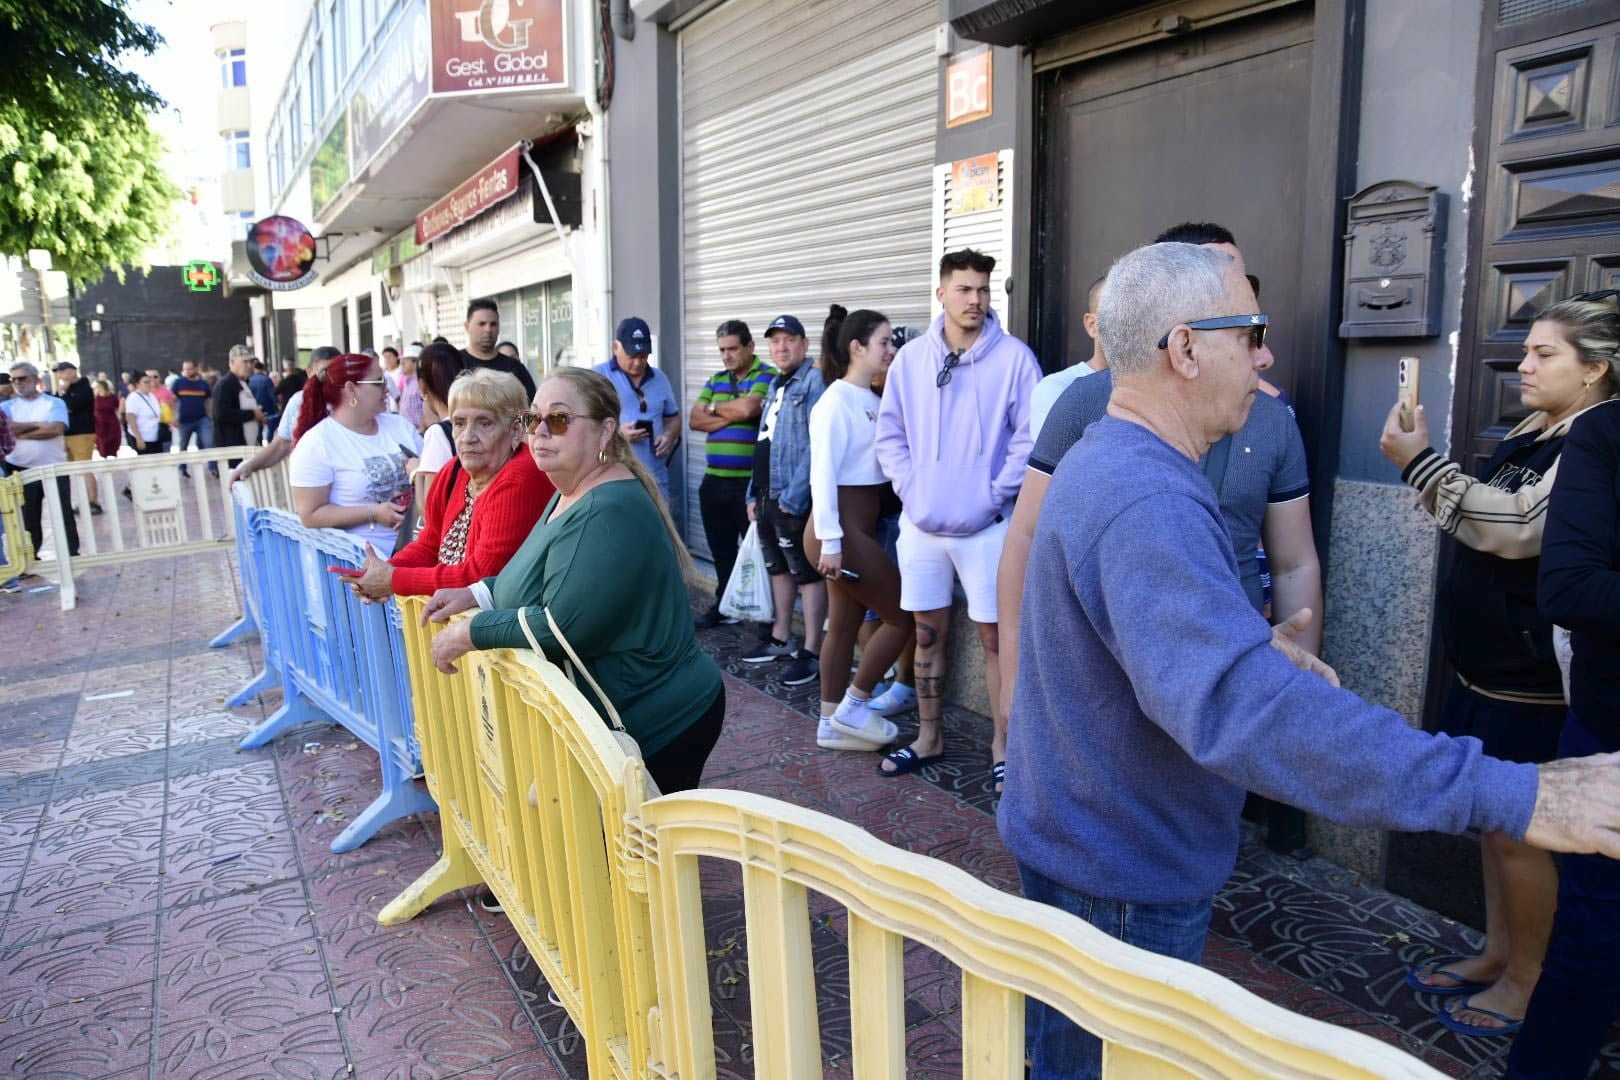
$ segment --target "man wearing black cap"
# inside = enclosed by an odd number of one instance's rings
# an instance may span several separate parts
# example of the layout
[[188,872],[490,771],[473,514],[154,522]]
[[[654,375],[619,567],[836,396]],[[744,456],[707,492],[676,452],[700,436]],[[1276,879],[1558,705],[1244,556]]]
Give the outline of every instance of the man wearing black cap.
[[[91,460],[95,450],[94,395],[89,382],[81,377],[75,364],[64,360],[51,367],[58,389],[57,394],[67,405],[68,419],[65,436],[65,448],[68,462]],[[102,514],[96,480],[92,473],[84,476],[92,514]]]
[[633,315],[618,323],[612,347],[613,358],[595,368],[614,384],[620,403],[619,425],[639,459],[657,480],[667,504],[669,499],[668,460],[680,440],[681,425],[677,400],[667,377],[651,365],[652,338],[647,322]]
[[[791,686],[807,684],[819,676],[818,656],[828,602],[825,580],[804,554],[803,538],[810,511],[809,414],[826,389],[822,373],[814,364],[806,363],[809,343],[801,322],[793,315],[780,315],[765,331],[772,362],[779,372],[770,387],[762,413],[748,496],[748,515],[757,523],[766,566],[771,578],[775,616],[769,637],[739,659],[755,665],[788,659],[782,682]],[[797,648],[790,639],[795,590],[804,604],[804,648]]]

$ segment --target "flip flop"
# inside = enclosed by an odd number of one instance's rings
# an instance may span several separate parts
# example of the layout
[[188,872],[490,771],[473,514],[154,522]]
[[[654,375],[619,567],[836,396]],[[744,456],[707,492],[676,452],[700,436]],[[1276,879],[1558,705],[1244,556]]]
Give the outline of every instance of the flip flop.
[[1446,1028],[1460,1035],[1478,1037],[1501,1037],[1514,1035],[1523,1027],[1524,1019],[1516,1019],[1497,1012],[1471,1005],[1472,995],[1459,1001],[1456,1012],[1471,1011],[1501,1022],[1503,1027],[1488,1027],[1469,1023],[1457,1017],[1453,1011],[1443,1007],[1437,1012],[1437,1017]]
[[[1442,997],[1477,993],[1487,988],[1487,984],[1471,982],[1439,965],[1461,959],[1465,957],[1452,957],[1427,961],[1408,970],[1405,977],[1406,986],[1415,991]],[[1454,985],[1438,986],[1426,983],[1421,980],[1426,968],[1428,977],[1440,976],[1454,980]]]
[[[941,754],[924,757],[917,754],[911,747],[907,746],[887,754],[876,768],[879,775],[887,778],[896,777],[917,771],[927,766],[944,760],[945,755]],[[894,766],[892,771],[883,769],[883,762],[887,762]]]
[[992,764],[991,777],[994,788],[994,794],[999,797],[1003,791],[1005,781],[1006,761],[997,761]]

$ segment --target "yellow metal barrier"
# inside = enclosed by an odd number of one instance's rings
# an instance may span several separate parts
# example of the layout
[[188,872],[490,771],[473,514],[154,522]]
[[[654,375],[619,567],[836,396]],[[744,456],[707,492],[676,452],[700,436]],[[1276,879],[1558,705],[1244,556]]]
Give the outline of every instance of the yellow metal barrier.
[[653,790],[632,741],[615,735],[557,668],[525,651],[473,652],[464,657],[454,678],[435,670],[428,651],[437,628],[419,628],[422,598],[402,598],[401,605],[424,775],[440,809],[444,856],[378,915],[386,926],[409,919],[447,891],[488,882],[549,984],[580,1029],[592,1077],[642,1077],[648,1060],[645,1019],[654,1003],[646,899],[639,858],[630,866],[623,860],[625,821],[639,815],[642,799]]
[[656,797],[633,745],[620,742],[558,669],[526,652],[469,653],[453,678],[436,672],[428,655],[433,631],[417,628],[421,599],[401,603],[425,776],[441,810],[445,855],[378,916],[385,925],[409,919],[445,892],[487,881],[582,1035],[591,1077],[713,1080],[716,1070],[699,866],[705,856],[741,864],[757,1076],[778,1078],[822,1076],[807,891],[824,893],[848,908],[853,1068],[858,1077],[904,1077],[906,1069],[903,948],[907,938],[927,945],[962,969],[963,1076],[1015,1080],[1023,1075],[1025,994],[1052,1004],[1105,1040],[1106,1077],[1229,1077],[1434,1078],[1440,1075],[1409,1055],[1369,1037],[1290,1013],[1203,969],[1128,946],[1066,913],[999,892],[946,864],[891,847],[843,821],[753,794],[710,790]]
[[4,547],[0,554],[0,582],[7,581],[29,570],[34,560],[32,541],[24,529],[21,515],[23,482],[18,474],[0,478],[0,530],[4,536]]

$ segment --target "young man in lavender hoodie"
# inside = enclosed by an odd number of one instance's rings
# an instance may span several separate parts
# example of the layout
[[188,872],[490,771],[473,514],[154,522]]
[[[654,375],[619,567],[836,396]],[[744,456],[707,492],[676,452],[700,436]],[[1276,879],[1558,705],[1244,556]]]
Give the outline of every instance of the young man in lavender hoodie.
[[1030,348],[1004,332],[990,305],[990,279],[995,259],[969,248],[942,257],[937,295],[944,309],[925,335],[905,344],[892,363],[877,422],[876,451],[880,465],[904,504],[898,545],[902,608],[916,616],[916,670],[920,732],[914,744],[889,753],[879,765],[881,775],[896,776],[927,766],[943,757],[942,704],[954,581],[960,579],[982,648],[995,729],[992,774],[999,786],[1007,720],[1000,705],[996,581],[1003,540],[1031,447],[1029,416],[1033,393],[1042,373]]
[[[1218,250],[1171,243],[1140,248],[1113,264],[1099,314],[1102,342],[1115,378],[1108,409],[1057,466],[1040,515],[1024,588],[1015,724],[1008,740],[1008,788],[999,808],[999,832],[1017,861],[1025,897],[1063,909],[1136,946],[1196,964],[1200,960],[1214,895],[1234,868],[1245,789],[1353,826],[1420,831],[1498,830],[1550,851],[1620,853],[1620,753],[1570,759],[1539,766],[1487,758],[1476,739],[1431,735],[1337,687],[1328,668],[1275,634],[1246,597],[1218,500],[1197,463],[1212,442],[1243,427],[1258,389],[1265,320],[1239,262]],[[1099,1076],[1101,1044],[1056,1010],[1032,1000],[1027,1016],[1033,1078]]]

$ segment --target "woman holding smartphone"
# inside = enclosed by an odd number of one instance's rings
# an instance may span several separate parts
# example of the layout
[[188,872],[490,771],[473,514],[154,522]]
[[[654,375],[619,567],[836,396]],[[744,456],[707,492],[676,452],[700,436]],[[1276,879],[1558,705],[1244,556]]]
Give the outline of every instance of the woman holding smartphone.
[[[829,749],[876,750],[892,742],[897,733],[894,724],[872,710],[869,704],[874,688],[899,655],[913,628],[913,616],[900,608],[899,569],[883,550],[876,534],[885,490],[889,485],[876,459],[875,442],[879,398],[872,385],[888,368],[895,355],[888,318],[875,311],[857,310],[839,320],[835,314],[826,324],[821,361],[827,388],[809,415],[810,447],[811,518],[804,535],[805,555],[829,581],[829,620],[820,655],[821,713],[817,744]],[[859,668],[852,680],[849,674],[855,642],[867,609],[875,610],[883,622],[863,649]]]
[[[1441,731],[1479,738],[1488,754],[1506,760],[1539,764],[1555,759],[1566,710],[1562,681],[1554,651],[1551,622],[1537,608],[1537,579],[1547,507],[1568,431],[1579,416],[1614,396],[1618,385],[1608,357],[1590,346],[1585,330],[1602,306],[1579,298],[1554,304],[1537,316],[1523,345],[1520,398],[1533,413],[1511,431],[1476,478],[1431,448],[1423,406],[1411,410],[1412,431],[1402,430],[1402,401],[1390,410],[1379,444],[1455,546],[1452,568],[1438,595],[1436,616],[1447,660],[1458,674],[1444,705]],[[1483,836],[1487,940],[1480,956],[1434,961],[1413,968],[1406,981],[1413,989],[1449,998],[1437,1018],[1459,1035],[1504,1037],[1518,1031],[1542,968],[1557,898],[1558,878],[1550,855],[1497,832]]]

